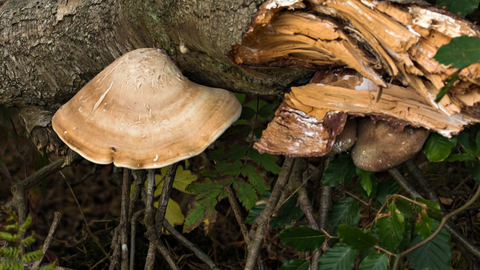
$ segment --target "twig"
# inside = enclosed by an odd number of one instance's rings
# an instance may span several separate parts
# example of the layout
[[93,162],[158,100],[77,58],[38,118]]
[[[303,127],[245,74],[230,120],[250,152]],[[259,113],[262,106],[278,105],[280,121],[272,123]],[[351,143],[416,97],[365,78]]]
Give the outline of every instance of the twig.
[[132,174],[134,177],[134,188],[132,194],[130,198],[130,202],[128,214],[130,220],[132,216],[138,200],[143,189],[144,191],[145,189],[144,185],[146,178],[145,170],[134,170],[133,169]]
[[136,222],[140,216],[144,214],[146,210],[142,209],[134,214],[133,215],[131,218],[131,237],[130,242],[131,240],[130,249],[130,270],[135,270],[135,249],[136,229]]
[[270,197],[265,208],[257,218],[255,222],[258,226],[253,239],[251,239],[251,244],[248,255],[246,263],[245,270],[253,270],[257,261],[257,257],[259,256],[261,244],[267,227],[270,215],[274,210],[280,196],[282,190],[286,183],[288,179],[293,166],[294,158],[286,158],[281,170],[280,174],[274,187]]
[[[148,174],[148,181],[146,201],[146,206],[144,222],[147,229],[147,233],[149,241],[150,241],[149,250],[145,267],[145,270],[149,270],[153,269],[154,262],[155,258],[151,253],[152,245],[162,254],[169,264],[171,268],[175,270],[179,269],[171,256],[168,251],[160,240],[157,236],[155,223],[153,211],[153,197],[155,189],[155,169],[149,169]],[[168,183],[164,183],[164,190],[165,192],[165,187]],[[154,261],[149,261],[149,259],[152,260]],[[160,229],[161,232],[161,226]]]
[[168,167],[164,180],[164,183],[162,191],[158,200],[158,207],[155,218],[155,229],[157,233],[157,238],[160,239],[162,228],[163,222],[172,190],[174,180],[178,164],[179,163],[174,163]]
[[35,261],[31,268],[35,269],[40,266],[41,263],[53,239],[53,236],[55,232],[62,215],[60,212],[55,212],[54,215],[54,219],[51,226],[47,237],[44,243],[42,250],[42,255],[40,259],[36,261]]
[[321,195],[319,210],[318,223],[320,228],[322,229],[326,229],[327,225],[328,218],[328,214],[332,206],[331,191],[331,187],[325,186],[323,186],[320,191]]
[[73,181],[75,182],[71,183],[71,186],[74,187],[84,182],[89,178],[92,176],[92,181],[96,181],[95,180],[100,173],[101,172],[100,168],[102,168],[100,165],[96,164],[94,164],[92,170],[86,174],[80,179],[77,181]]
[[219,270],[219,269],[211,259],[194,244],[191,242],[180,233],[166,220],[163,221],[163,226],[166,230],[170,232],[172,236],[176,238],[179,242],[192,251],[197,257],[198,258],[206,264],[213,270]]
[[240,205],[234,193],[233,189],[231,185],[228,185],[226,188],[228,199],[232,208],[238,224],[239,224],[241,231],[248,249],[249,246],[250,248],[250,240],[247,227],[246,226],[243,219]]
[[155,250],[156,248],[154,243],[150,241],[148,251],[146,259],[145,268],[144,268],[145,270],[150,269],[154,269],[155,257]]
[[121,236],[121,255],[122,253],[121,268],[123,270],[127,270],[129,266],[128,260],[129,260],[128,242],[128,238],[127,227],[129,217],[128,216],[128,211],[127,207],[129,207],[130,183],[130,170],[124,167],[123,172],[122,190],[121,209],[121,214],[119,227]]
[[27,216],[27,212],[26,199],[25,194],[26,190],[36,185],[42,181],[46,177],[59,171],[65,167],[79,161],[83,159],[79,154],[73,153],[72,156],[72,162],[68,164],[65,164],[65,159],[59,159],[44,167],[34,173],[19,183],[11,187],[11,191],[13,196],[12,200],[12,204],[16,209],[18,213],[19,221],[19,227],[24,223]]
[[[308,194],[305,186],[305,182],[302,181],[302,177],[308,168],[308,161],[304,158],[296,158],[289,180],[298,191],[298,201],[302,210],[304,212],[309,224],[312,228],[316,230],[320,230],[319,226],[314,216],[313,211],[313,206],[308,198]],[[314,251],[310,264],[310,269],[318,269],[318,265],[320,257],[322,253],[321,247]],[[307,177],[303,177],[303,178],[307,179]]]

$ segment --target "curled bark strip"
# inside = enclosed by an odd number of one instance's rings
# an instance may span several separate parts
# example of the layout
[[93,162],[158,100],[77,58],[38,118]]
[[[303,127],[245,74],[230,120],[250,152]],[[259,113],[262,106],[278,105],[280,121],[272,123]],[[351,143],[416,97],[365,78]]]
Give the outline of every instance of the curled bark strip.
[[253,146],[262,153],[268,153],[274,155],[285,155],[291,157],[321,156],[327,154],[331,150],[337,136],[343,129],[347,118],[347,114],[342,112],[328,112],[322,120],[318,120],[314,117],[298,109],[295,109],[283,102],[277,110],[274,118],[263,133],[261,139]]

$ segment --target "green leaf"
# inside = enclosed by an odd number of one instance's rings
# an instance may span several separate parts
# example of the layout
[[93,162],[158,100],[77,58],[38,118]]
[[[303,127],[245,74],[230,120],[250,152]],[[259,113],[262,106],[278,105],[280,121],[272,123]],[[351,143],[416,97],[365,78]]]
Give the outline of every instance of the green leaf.
[[235,193],[239,200],[244,206],[247,210],[249,210],[255,206],[255,203],[257,199],[257,195],[255,191],[252,186],[248,184],[238,180],[234,180],[233,183],[233,187],[236,192],[237,193]]
[[267,170],[275,174],[279,174],[281,169],[281,167],[276,164],[276,156],[271,155],[264,153],[265,154],[261,154],[255,149],[251,148],[247,156],[258,164],[260,164]]
[[301,219],[304,215],[304,213],[301,208],[296,206],[297,205],[298,195],[296,194],[289,199],[287,201],[283,206],[278,216],[272,220],[269,224],[272,228],[282,228],[292,223],[293,220],[297,220]]
[[358,270],[387,270],[388,268],[388,258],[386,254],[380,253],[375,253],[368,255],[361,263]]
[[348,246],[353,249],[360,250],[368,249],[374,247],[378,241],[375,237],[371,232],[364,232],[360,229],[356,227],[352,228],[347,225],[338,225],[338,234],[340,241]]
[[396,202],[396,206],[398,210],[402,213],[406,215],[407,218],[411,217],[414,215],[414,211],[412,203],[404,199],[400,198],[398,198]]
[[320,258],[319,265],[319,270],[344,270],[353,269],[354,265],[356,250],[352,249],[345,245],[337,244],[331,248],[326,251],[324,255]]
[[216,170],[222,173],[222,175],[229,175],[234,176],[238,174],[239,173],[242,166],[243,165],[241,161],[237,160],[236,160],[232,163],[228,163],[224,161],[219,161],[217,165],[216,166]]
[[298,259],[295,259],[287,261],[285,259],[282,263],[282,266],[277,270],[309,270],[309,268],[310,264],[308,260]]
[[[441,219],[442,215],[441,209],[439,203],[422,198],[414,198],[415,201],[423,203],[427,206],[429,211],[434,213],[428,215],[431,217],[437,219]],[[419,213],[422,211],[422,207],[421,207],[417,205],[416,208]]]
[[[440,47],[434,57],[435,60],[442,64],[447,65],[452,64],[453,67],[461,69],[480,61],[480,39],[473,37],[465,36],[461,36],[452,39],[449,43]],[[463,3],[464,1],[460,1]]]
[[[266,204],[264,203],[260,204],[257,204],[250,210],[248,215],[244,222],[244,223],[248,224],[252,224],[253,222],[263,210],[265,208]],[[261,201],[265,201],[266,202],[269,198],[271,194],[271,191],[267,191],[261,195],[260,198],[258,198],[257,202]]]
[[356,168],[350,155],[343,153],[344,154],[339,154],[337,158],[330,162],[323,176],[323,186],[333,187],[343,183],[349,184],[353,178],[355,174],[355,170]]
[[478,0],[438,0],[436,3],[437,6],[443,8],[441,7],[446,7],[447,10],[452,13],[456,14],[460,13],[460,16],[464,17],[476,10],[480,1]]
[[[368,197],[369,197],[372,191],[372,172],[366,171],[359,168],[356,168],[356,173],[360,179],[360,184],[362,188],[366,191]],[[373,172],[373,177],[375,177],[375,176]]]
[[431,234],[433,227],[433,220],[424,212],[422,212],[421,215],[422,219],[415,224],[416,230],[422,239],[424,239],[428,238]]
[[280,232],[279,237],[285,245],[291,246],[297,251],[301,252],[312,251],[317,249],[321,247],[325,240],[327,236],[322,231],[314,230],[313,228],[306,226],[299,226],[298,228],[290,227]]
[[259,109],[268,104],[266,101],[262,100],[257,97],[258,98],[247,103],[244,107],[244,108],[247,107],[253,109],[254,111],[258,111],[256,110]]
[[254,117],[256,113],[254,109],[247,107],[243,107],[242,110],[242,112],[239,118],[240,119],[248,120],[253,118]]
[[243,104],[245,100],[246,96],[245,94],[235,93],[234,94],[237,98],[239,100],[240,104]]
[[377,192],[377,198],[381,205],[382,204],[384,203],[387,196],[390,195],[395,194],[397,193],[400,186],[396,180],[392,178],[391,178],[384,182],[380,182],[378,183]]
[[476,182],[479,183],[480,183],[480,163],[476,161],[475,162],[467,161],[466,160],[465,164],[467,168]]
[[[430,268],[440,270],[446,270],[450,269],[450,265],[452,258],[452,245],[450,239],[450,235],[446,229],[444,228],[434,239],[421,247],[406,255],[409,260],[409,267],[415,270],[422,270],[426,268]],[[410,243],[409,247],[412,247],[422,241],[422,237],[418,236]],[[438,222],[437,221],[434,227],[436,230]]]
[[458,79],[459,81],[459,76],[456,74],[453,75],[447,79],[447,84],[441,88],[435,99],[436,104],[437,103],[440,102],[445,95],[449,92],[451,88]]
[[471,154],[465,153],[459,153],[461,154],[456,154],[451,156],[446,159],[446,161],[450,162],[461,161],[474,161],[478,160],[477,157]]
[[242,167],[241,171],[242,175],[246,177],[248,176],[249,181],[260,195],[261,195],[268,190],[266,186],[265,185],[264,174],[261,174],[257,173],[257,169],[253,166],[249,164],[247,164]]
[[429,160],[433,162],[438,162],[443,160],[449,156],[453,147],[456,145],[457,141],[456,136],[449,139],[444,137],[437,133],[432,133],[427,140],[423,147],[423,151]]
[[260,108],[258,115],[263,118],[266,118],[271,115],[275,113],[275,109],[278,107],[279,103],[278,101],[275,101]]
[[375,223],[377,233],[384,247],[389,251],[393,252],[399,245],[403,238],[403,233],[405,229],[403,222],[404,220],[403,214],[399,212],[396,208],[395,203],[391,203],[389,206],[390,213],[390,217],[386,217],[378,218]]
[[351,226],[349,227],[353,227],[358,224],[360,215],[358,202],[352,198],[347,198],[336,201],[333,205],[329,213],[328,220],[328,226],[332,234],[332,235],[336,235],[338,224],[345,224]]

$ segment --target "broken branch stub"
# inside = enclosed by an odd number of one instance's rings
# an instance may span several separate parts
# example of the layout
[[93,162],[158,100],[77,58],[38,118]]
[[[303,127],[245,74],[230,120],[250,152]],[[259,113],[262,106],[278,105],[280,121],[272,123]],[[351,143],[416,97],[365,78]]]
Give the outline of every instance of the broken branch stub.
[[[386,120],[400,132],[405,126],[422,127],[449,137],[458,133],[467,126],[480,121],[480,63],[473,64],[460,71],[454,68],[438,63],[433,57],[441,46],[449,43],[452,39],[463,35],[480,37],[480,31],[475,25],[466,20],[439,8],[407,2],[401,4],[388,1],[350,0],[294,0],[290,1],[268,0],[261,7],[245,34],[242,44],[235,45],[229,55],[230,59],[240,66],[265,67],[293,66],[317,70],[353,68],[358,74],[338,72],[335,78],[323,71],[321,82],[292,88],[292,92],[287,94],[282,110],[299,110],[317,119],[319,124],[330,111],[342,111],[352,115],[369,115],[377,119]],[[457,73],[460,78],[440,102],[436,103],[435,98],[451,75]],[[277,134],[296,134],[291,125],[288,131],[276,130]],[[266,128],[267,138],[274,138],[272,129]],[[297,133],[292,141],[303,141]],[[273,145],[262,140],[257,145]],[[281,126],[278,117],[281,113],[277,112],[277,126]],[[277,151],[269,148],[270,153]]]

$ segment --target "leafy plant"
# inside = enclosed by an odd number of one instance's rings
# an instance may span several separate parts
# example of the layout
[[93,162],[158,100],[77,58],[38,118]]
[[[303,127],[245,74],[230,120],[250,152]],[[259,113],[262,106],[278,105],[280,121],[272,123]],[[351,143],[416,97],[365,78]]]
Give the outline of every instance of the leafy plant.
[[189,185],[186,190],[197,195],[195,201],[189,205],[189,210],[185,222],[184,231],[189,232],[198,226],[203,222],[210,227],[216,220],[215,207],[219,201],[227,197],[226,188],[233,188],[237,198],[247,210],[253,210],[259,195],[265,194],[269,189],[266,183],[266,172],[276,174],[280,173],[280,168],[275,162],[277,157],[266,154],[261,154],[253,148],[253,138],[261,136],[262,129],[256,127],[258,121],[265,121],[277,106],[279,102],[268,103],[258,98],[249,102],[245,102],[245,95],[236,94],[240,102],[245,103],[239,120],[223,134],[220,140],[228,138],[234,142],[227,145],[221,144],[214,150],[208,151],[208,157],[216,163],[213,169],[207,168],[202,172],[203,179]]
[[[29,215],[24,223],[20,227],[18,223],[18,217],[14,212],[9,210],[5,206],[1,209],[6,212],[8,216],[5,224],[0,228],[0,239],[8,242],[10,246],[6,246],[0,247],[0,258],[3,257],[0,261],[0,269],[20,270],[24,270],[24,264],[33,262],[41,259],[43,256],[42,250],[38,250],[29,252],[24,252],[24,250],[30,247],[35,241],[35,236],[33,232],[28,236],[22,239],[21,235],[26,233],[32,222],[31,216]],[[55,263],[41,267],[37,270],[51,270],[55,269]]]

